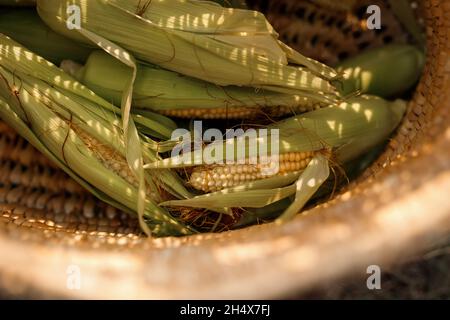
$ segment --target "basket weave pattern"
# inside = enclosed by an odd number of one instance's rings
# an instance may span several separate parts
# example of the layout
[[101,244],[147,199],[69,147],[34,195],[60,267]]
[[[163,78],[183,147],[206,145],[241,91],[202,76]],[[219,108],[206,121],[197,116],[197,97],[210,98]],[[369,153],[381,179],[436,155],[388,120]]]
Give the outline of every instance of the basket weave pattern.
[[[406,119],[382,156],[361,177],[335,198],[304,213],[288,224],[280,226],[269,224],[221,234],[202,235],[178,239],[146,239],[139,235],[135,219],[124,216],[118,211],[98,202],[62,174],[4,125],[0,123],[0,260],[0,287],[16,294],[44,294],[57,297],[117,298],[264,298],[285,295],[294,290],[305,290],[324,282],[350,274],[363,274],[370,263],[384,266],[404,259],[434,243],[450,231],[450,201],[445,191],[450,189],[450,0],[425,0],[421,3],[424,14],[428,41],[427,62],[422,78],[408,109]],[[81,290],[74,291],[67,288],[67,268],[72,265],[79,267],[82,278]]]

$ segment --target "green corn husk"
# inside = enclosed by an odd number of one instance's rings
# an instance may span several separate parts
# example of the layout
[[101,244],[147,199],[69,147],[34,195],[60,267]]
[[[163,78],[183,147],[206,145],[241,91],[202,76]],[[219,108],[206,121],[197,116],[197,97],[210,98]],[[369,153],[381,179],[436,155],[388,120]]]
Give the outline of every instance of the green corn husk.
[[[172,133],[178,126],[170,119],[154,113],[147,112],[145,117],[136,114],[132,116],[141,131],[156,138],[165,140],[170,138]],[[73,48],[71,49],[72,40],[64,40],[64,38],[50,30],[49,33],[56,35],[54,40],[61,38],[60,45],[45,44],[41,45],[35,44],[39,47],[36,53],[30,48],[30,55],[39,55],[35,58],[42,61],[44,57],[39,54],[43,51],[44,55],[52,56],[52,52],[47,54],[48,50],[52,50],[52,46],[60,47],[53,54],[53,59],[58,60],[65,56],[79,57],[81,60],[84,55],[87,57],[92,50],[88,49],[84,54],[82,49],[82,51],[78,51],[79,46],[75,43]],[[26,19],[26,24],[40,18],[35,14],[30,14],[31,12],[27,10],[24,11],[8,10],[4,12],[0,13],[0,19],[4,13],[7,17],[10,14],[17,17],[27,17],[31,20]],[[39,30],[35,31],[36,37],[41,36],[38,40],[45,43],[45,29],[40,29],[39,25],[48,28],[40,22],[36,26]],[[10,26],[10,22],[1,20],[0,23],[0,29],[3,27],[11,33],[16,34]],[[25,43],[29,43],[32,47],[36,48],[33,41],[19,32],[17,32],[19,38],[21,38]],[[33,70],[24,66],[30,74],[36,75],[40,71],[46,70],[44,69]],[[110,110],[119,113],[118,109],[108,103],[107,105]],[[17,43],[16,47],[21,48],[26,45]],[[48,78],[49,83],[56,80]],[[156,144],[151,147],[157,148]],[[68,52],[72,49],[72,54]],[[164,126],[159,125],[163,122]],[[2,34],[2,30],[0,30],[0,35]],[[3,33],[7,36],[7,32]]]
[[63,59],[70,59],[79,62],[84,62],[88,57],[92,49],[75,42],[56,33],[47,26],[39,17],[35,9],[15,9],[0,12],[0,32],[8,36],[12,37],[17,41],[32,51],[55,64],[60,64]]
[[[139,212],[141,184],[130,169],[126,157],[125,137],[117,113],[117,109],[53,65],[24,48],[9,38],[0,34],[0,96],[2,100],[0,111],[0,116],[41,151],[51,157],[65,171],[101,199],[129,212]],[[165,210],[156,204],[162,200],[159,189],[164,189],[178,197],[185,198],[190,196],[177,176],[167,169],[156,174],[150,171],[145,174],[145,189],[143,217],[140,216],[142,229],[150,228],[151,233],[156,236],[169,235],[184,235],[194,232],[175,219]],[[159,158],[153,151],[143,147],[145,161],[154,161]],[[144,216],[147,220],[148,226],[142,225]]]
[[388,98],[405,92],[413,87],[418,81],[423,69],[425,58],[423,53],[415,47],[410,45],[392,44],[380,48],[370,49],[365,52],[338,64],[337,71],[345,73],[341,82],[342,87],[341,91],[343,95],[347,95],[357,91]]
[[205,161],[204,155],[209,154],[221,144],[224,154],[223,158],[234,159],[234,163],[260,156],[257,148],[249,147],[261,143],[267,147],[269,156],[275,150],[282,154],[296,152],[315,152],[315,156],[303,171],[251,182],[238,186],[184,200],[167,201],[162,204],[168,206],[179,206],[201,208],[215,206],[234,208],[262,208],[278,202],[288,197],[295,195],[295,200],[283,214],[280,221],[285,221],[297,213],[317,191],[328,178],[329,174],[329,157],[324,150],[330,150],[332,154],[332,162],[339,164],[346,163],[360,156],[387,139],[399,124],[406,109],[406,103],[399,100],[391,103],[379,98],[371,96],[360,96],[340,105],[314,111],[273,124],[268,129],[279,129],[279,140],[276,144],[278,148],[274,149],[271,138],[262,136],[252,138],[245,144],[246,150],[240,154],[235,147],[231,156],[227,154],[226,144],[231,143],[235,146],[239,145],[236,139],[211,144],[197,151],[151,163],[145,166],[150,169],[163,168],[179,168],[208,166],[215,165]]
[[[271,107],[276,114],[280,107],[293,111],[314,109],[317,105],[314,100],[294,95],[234,86],[222,87],[200,80],[178,74],[155,66],[140,64],[138,68],[133,90],[133,107],[148,109],[158,112],[178,110],[212,109],[227,108],[231,109],[244,107],[255,108],[255,112],[251,115],[256,116],[258,111],[270,114]],[[117,105],[120,104],[125,87],[125,79],[131,79],[132,70],[108,54],[102,51],[94,51],[83,67],[75,65],[66,60],[61,67],[73,74],[76,79],[107,100]],[[211,112],[205,115],[211,118]]]
[[[330,80],[336,76],[336,72],[332,69],[305,57],[278,41],[278,36],[262,14],[255,11],[225,8],[215,3],[196,0],[168,0],[164,1],[84,0],[64,1],[38,0],[38,11],[42,19],[54,30],[68,37],[84,42],[91,43],[85,36],[89,32],[109,40],[130,52],[138,59],[157,65],[169,70],[223,86],[231,85],[256,87],[284,93],[300,95],[304,93],[326,103],[337,102],[339,98]],[[65,23],[71,21],[66,9],[69,5],[78,5],[81,10],[81,30],[69,30]]]
[[[345,163],[331,176],[327,180],[314,195],[309,202],[326,198],[339,188],[342,184],[357,178],[365,170],[377,159],[386,147],[386,140],[383,143],[372,148],[368,152],[357,158]],[[240,220],[232,227],[237,228],[249,225],[256,224],[259,222],[275,219],[292,204],[292,199],[287,198],[271,205],[261,208],[250,208],[246,209]],[[336,176],[340,170],[343,174],[341,182],[339,180],[340,176]]]

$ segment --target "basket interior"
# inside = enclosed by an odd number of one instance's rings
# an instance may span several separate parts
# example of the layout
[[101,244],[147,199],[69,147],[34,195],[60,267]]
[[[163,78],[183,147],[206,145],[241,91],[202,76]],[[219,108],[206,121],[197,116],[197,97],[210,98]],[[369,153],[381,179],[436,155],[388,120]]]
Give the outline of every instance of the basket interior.
[[[0,121],[0,234],[14,240],[81,248],[105,247],[132,252],[146,249],[178,246],[187,243],[194,246],[203,241],[221,243],[230,239],[238,243],[249,229],[269,231],[271,225],[250,227],[244,230],[228,232],[217,235],[205,235],[193,241],[187,239],[171,240],[150,240],[142,236],[136,219],[100,202],[70,179],[6,125]],[[424,152],[426,146],[445,133],[449,116],[444,104],[439,103],[445,93],[449,70],[448,57],[448,39],[450,27],[447,17],[450,13],[449,1],[420,1],[416,6],[419,20],[427,25],[428,39],[427,66],[411,101],[405,121],[383,154],[360,178],[353,182],[332,200],[315,208],[312,213],[326,216],[333,208],[346,203],[357,208],[365,198],[375,199],[380,191],[375,188],[376,180],[396,172],[400,173],[404,164]],[[280,34],[281,39],[306,55],[332,65],[341,59],[355,54],[369,47],[376,47],[386,43],[404,43],[410,39],[390,11],[385,0],[362,0],[352,15],[320,8],[311,1],[285,0],[264,1],[249,1],[253,8],[263,11]],[[365,17],[363,9],[374,2],[383,8],[383,31],[375,32],[362,28]],[[393,191],[391,196],[383,197],[381,201],[390,201],[396,195]],[[295,220],[307,220],[310,215],[305,214]],[[374,208],[379,204],[378,200],[369,202]],[[408,188],[414,188],[414,184],[410,184],[401,192],[407,192]],[[276,238],[277,230],[271,233]]]

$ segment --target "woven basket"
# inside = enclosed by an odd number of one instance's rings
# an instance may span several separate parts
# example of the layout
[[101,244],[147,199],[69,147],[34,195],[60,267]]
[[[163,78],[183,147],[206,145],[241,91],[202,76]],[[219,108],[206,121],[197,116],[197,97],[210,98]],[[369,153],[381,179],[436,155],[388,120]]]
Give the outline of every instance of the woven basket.
[[[0,289],[10,295],[33,297],[128,298],[268,298],[288,296],[346,276],[365,274],[367,266],[374,264],[384,267],[402,261],[434,244],[450,231],[450,102],[450,0],[423,0],[420,5],[428,38],[427,63],[420,83],[409,106],[407,117],[384,153],[365,173],[332,200],[307,211],[288,224],[280,226],[269,224],[219,234],[194,236],[185,238],[148,239],[139,234],[136,220],[96,200],[68,178],[5,125],[0,122]],[[392,41],[406,41],[405,34],[395,32],[381,40],[354,32],[339,48],[312,35],[315,31],[326,34],[321,17],[314,28],[301,28],[296,38],[292,30],[310,18],[293,15],[291,9],[275,10],[282,2],[295,6],[305,1],[271,1],[263,7],[286,41],[312,56],[333,63],[338,59],[342,47],[350,55],[365,47]],[[340,25],[327,34],[336,36],[345,35],[345,25]],[[361,37],[369,37],[369,44],[360,45]],[[332,49],[324,53],[321,43]],[[298,39],[309,39],[309,44]]]

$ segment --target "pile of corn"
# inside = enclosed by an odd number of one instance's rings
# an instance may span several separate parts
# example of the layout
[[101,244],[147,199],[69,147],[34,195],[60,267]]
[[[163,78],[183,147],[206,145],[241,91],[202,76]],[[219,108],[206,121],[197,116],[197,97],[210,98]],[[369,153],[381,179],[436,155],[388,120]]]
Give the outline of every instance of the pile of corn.
[[[119,0],[39,0],[35,1],[3,0],[0,15],[0,117],[74,179],[101,200],[138,217],[143,231],[152,236],[181,236],[198,232],[226,230],[269,219],[282,222],[292,218],[312,199],[326,195],[338,172],[343,172],[385,143],[401,121],[406,109],[406,102],[398,99],[417,82],[423,63],[423,52],[411,45],[393,45],[369,51],[343,62],[335,69],[303,56],[280,41],[276,32],[261,13],[246,9],[245,1],[166,0],[161,1]],[[197,141],[193,121],[201,118],[208,127],[259,129],[254,136],[239,135],[221,140]],[[216,163],[204,158],[204,154],[214,155]],[[179,128],[186,134],[175,136]],[[13,6],[32,6],[26,9]]]

